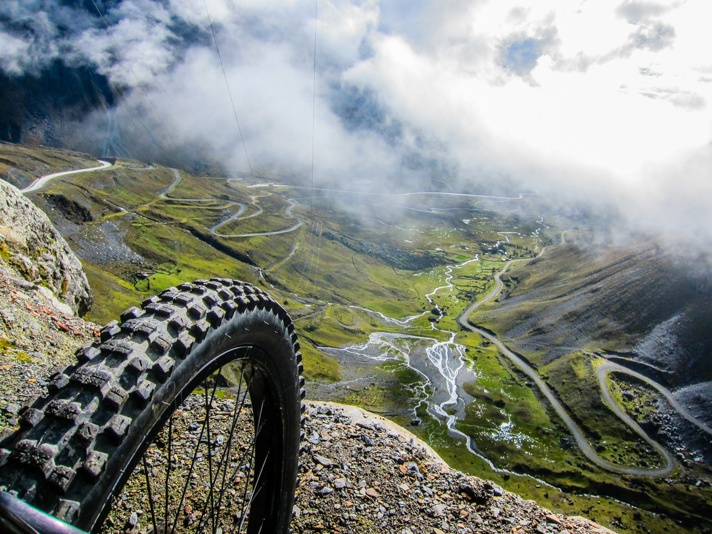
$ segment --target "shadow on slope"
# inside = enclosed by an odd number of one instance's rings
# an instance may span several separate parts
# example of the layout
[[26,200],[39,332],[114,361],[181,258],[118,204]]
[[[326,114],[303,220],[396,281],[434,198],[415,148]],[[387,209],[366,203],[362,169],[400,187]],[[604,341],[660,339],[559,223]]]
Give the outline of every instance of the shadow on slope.
[[517,351],[530,355],[534,364],[541,366],[576,350],[604,350],[632,359],[657,377],[666,376],[668,387],[678,387],[712,379],[712,360],[709,356],[712,346],[708,323],[712,308],[712,286],[709,280],[697,276],[665,254],[653,242],[643,241],[627,248],[603,247],[593,250],[570,244],[550,248],[543,256],[525,265],[514,267],[503,279],[505,288],[497,301],[485,307],[472,320],[498,333]]

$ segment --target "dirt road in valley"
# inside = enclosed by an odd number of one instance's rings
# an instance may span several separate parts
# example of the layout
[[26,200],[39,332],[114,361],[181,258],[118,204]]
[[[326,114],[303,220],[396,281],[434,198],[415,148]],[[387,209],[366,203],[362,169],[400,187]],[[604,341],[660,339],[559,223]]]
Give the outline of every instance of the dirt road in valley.
[[[247,204],[230,200],[227,202],[238,207],[238,211],[234,214],[212,226],[209,230],[212,235],[229,238],[265,236],[276,235],[292,232],[301,227],[303,223],[302,219],[297,219],[297,222],[292,226],[284,229],[272,231],[248,233],[228,234],[219,233],[218,229],[230,222],[235,220],[252,218],[261,214],[263,210],[257,203],[258,196],[253,194],[251,204],[257,208],[257,212],[244,216],[243,215],[247,208]],[[177,169],[172,169],[175,177],[172,183],[163,191],[159,195],[161,199],[168,200],[192,202],[213,202],[217,199],[211,197],[197,198],[177,198],[167,196],[171,194],[181,180],[180,173]],[[292,218],[296,218],[292,214],[292,210],[298,202],[287,198],[289,204],[284,212],[287,217]]]
[[607,376],[613,372],[632,376],[648,384],[658,391],[667,401],[672,407],[676,411],[684,418],[691,423],[712,436],[712,428],[696,418],[683,406],[677,401],[671,392],[658,383],[642,374],[632,370],[613,362],[608,361],[596,367],[596,372],[603,394],[606,403],[617,415],[631,426],[627,421],[628,417],[613,399],[611,393],[607,380]]
[[[506,357],[532,380],[551,404],[556,412],[570,430],[579,448],[588,459],[596,465],[604,469],[615,473],[624,474],[657,477],[667,476],[674,471],[676,465],[672,455],[658,443],[653,440],[631,419],[619,408],[613,410],[630,428],[642,437],[664,460],[664,466],[657,468],[649,468],[627,467],[614,464],[600,457],[560,401],[534,368],[512,351],[501,341],[491,333],[470,323],[468,318],[475,310],[496,297],[502,289],[501,276],[516,262],[528,262],[532,259],[518,259],[507,262],[501,271],[495,275],[495,285],[482,299],[472,304],[462,312],[458,319],[459,324],[471,331],[477,333],[497,346],[501,353]],[[537,257],[541,257],[546,252],[544,247]],[[610,399],[612,408],[618,405]],[[607,391],[607,387],[602,387],[605,396]]]
[[108,161],[98,160],[101,166],[68,171],[59,172],[43,176],[37,179],[27,187],[20,191],[24,193],[27,193],[39,190],[50,181],[59,177],[82,173],[99,171],[107,169],[114,165]]

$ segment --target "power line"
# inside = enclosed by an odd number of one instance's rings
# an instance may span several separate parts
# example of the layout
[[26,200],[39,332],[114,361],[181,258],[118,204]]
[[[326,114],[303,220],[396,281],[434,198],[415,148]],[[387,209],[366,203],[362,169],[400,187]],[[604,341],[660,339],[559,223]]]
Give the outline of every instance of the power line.
[[312,285],[316,285],[316,279],[319,272],[321,245],[322,240],[321,239],[323,228],[322,223],[318,223],[316,230],[316,250],[315,259],[312,265],[312,271],[310,274]]
[[227,77],[226,72],[220,51],[218,43],[206,0],[203,1],[208,18],[210,28],[222,71],[233,112],[242,143],[243,148],[248,165],[253,184],[257,184],[255,178],[249,156],[246,147],[245,141],[236,110],[229,83]]
[[311,201],[310,203],[313,210],[314,184],[315,156],[315,119],[316,97],[316,77],[317,55],[317,40],[318,18],[318,0],[315,0],[314,29],[314,39],[313,62],[313,88],[312,111],[312,139],[311,162]]
[[130,70],[136,82],[137,88],[142,92],[144,97],[148,102],[173,145],[175,146],[175,141],[172,136],[170,131],[161,116],[153,102],[143,88],[139,79],[131,64],[126,57],[114,35],[110,31],[110,27],[103,13],[97,4],[95,0],[91,0],[93,5],[109,34],[123,62]]
[[[314,37],[313,60],[313,84],[312,107],[312,136],[311,159],[311,176],[310,199],[310,207],[313,213],[314,207],[314,195],[315,157],[315,146],[316,84],[317,62],[318,24],[318,0],[315,0],[314,7]],[[311,282],[313,286],[319,270],[320,249],[322,232],[322,224],[314,221],[312,229],[314,235],[310,252],[305,259],[304,279],[307,283]],[[311,259],[311,265],[307,272],[306,266]]]

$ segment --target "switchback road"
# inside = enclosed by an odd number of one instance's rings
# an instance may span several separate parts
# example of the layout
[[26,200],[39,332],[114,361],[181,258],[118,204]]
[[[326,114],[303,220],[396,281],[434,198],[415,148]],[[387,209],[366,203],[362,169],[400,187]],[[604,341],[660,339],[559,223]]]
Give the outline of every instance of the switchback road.
[[648,384],[658,391],[677,412],[689,422],[708,434],[712,435],[712,428],[696,418],[683,406],[678,402],[670,391],[651,379],[642,374],[610,361],[607,361],[596,368],[598,379],[606,402],[609,406],[621,419],[626,420],[627,416],[613,399],[606,379],[609,374],[613,372],[632,376]]
[[[458,318],[458,323],[465,328],[478,334],[495,344],[503,355],[507,358],[534,382],[569,429],[582,453],[594,464],[604,469],[615,473],[656,477],[665,477],[674,471],[676,465],[671,454],[658,443],[653,440],[631,419],[619,409],[614,411],[625,423],[645,440],[663,458],[665,463],[662,467],[649,469],[616,465],[600,457],[588,441],[584,434],[551,389],[539,375],[537,371],[511,350],[493,334],[470,323],[468,319],[474,310],[495,298],[500,292],[503,286],[500,278],[514,262],[526,262],[530,259],[518,259],[507,262],[501,271],[495,275],[495,285],[482,299],[474,303],[464,310]],[[537,257],[544,255],[544,248]],[[604,397],[608,388],[603,388]]]
[[104,170],[113,166],[113,164],[109,162],[101,160],[98,160],[101,166],[75,170],[59,172],[43,176],[37,179],[27,187],[21,190],[21,192],[26,193],[32,192],[40,189],[50,181],[56,178],[70,175]]

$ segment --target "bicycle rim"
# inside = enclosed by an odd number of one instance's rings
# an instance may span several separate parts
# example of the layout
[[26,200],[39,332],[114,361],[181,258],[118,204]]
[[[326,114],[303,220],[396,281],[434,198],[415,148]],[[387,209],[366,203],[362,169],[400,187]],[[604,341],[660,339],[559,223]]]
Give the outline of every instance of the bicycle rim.
[[201,380],[197,388],[189,394],[180,393],[176,399],[184,398],[165,423],[157,425],[157,433],[146,447],[104,522],[101,532],[111,532],[117,528],[130,528],[140,532],[269,532],[270,494],[276,489],[272,484],[272,464],[281,462],[280,444],[273,439],[279,432],[279,422],[267,370],[247,357],[231,361]]

